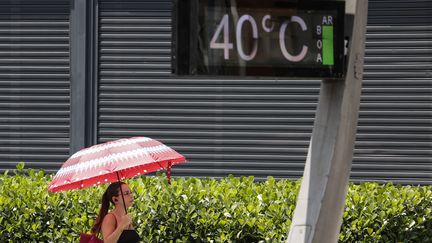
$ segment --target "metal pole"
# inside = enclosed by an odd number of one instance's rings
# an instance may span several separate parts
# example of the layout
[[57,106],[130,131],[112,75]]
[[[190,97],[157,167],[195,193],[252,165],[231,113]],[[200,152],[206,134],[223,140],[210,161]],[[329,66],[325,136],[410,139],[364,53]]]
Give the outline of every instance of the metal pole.
[[[125,214],[128,214],[127,209],[125,203],[124,197],[122,189],[122,187],[120,184],[120,190],[122,199],[125,212]],[[116,173],[117,174],[118,182],[120,182],[120,178],[118,170]]]
[[342,223],[345,201],[352,161],[360,101],[361,87],[363,76],[363,66],[367,12],[368,0],[346,0],[346,14],[354,16],[354,21],[351,27],[352,34],[348,57],[348,66],[345,80],[323,80],[320,92],[320,96],[310,145],[298,199],[287,241],[291,243],[315,243],[338,242],[340,227]]

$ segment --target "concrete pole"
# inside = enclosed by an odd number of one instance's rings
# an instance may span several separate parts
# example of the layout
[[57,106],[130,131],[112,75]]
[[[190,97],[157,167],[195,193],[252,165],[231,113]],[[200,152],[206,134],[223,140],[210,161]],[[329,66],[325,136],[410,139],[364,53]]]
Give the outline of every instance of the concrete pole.
[[319,101],[310,145],[298,199],[287,241],[288,243],[338,242],[339,232],[341,226],[353,154],[357,124],[363,73],[363,66],[368,0],[346,0],[346,14],[354,14],[354,19],[350,43],[347,73],[344,80],[323,80],[321,87]]

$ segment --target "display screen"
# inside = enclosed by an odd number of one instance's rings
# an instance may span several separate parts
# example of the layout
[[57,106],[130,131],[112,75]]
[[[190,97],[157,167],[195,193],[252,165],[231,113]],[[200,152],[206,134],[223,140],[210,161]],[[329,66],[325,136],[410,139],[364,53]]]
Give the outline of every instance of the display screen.
[[[203,0],[193,0],[184,8],[189,8],[187,13],[181,13],[186,10],[179,6],[177,16],[178,22],[176,31],[177,35],[174,55],[175,63],[174,72],[178,74],[195,75],[265,76],[298,77],[328,77],[339,78],[343,77],[344,65],[344,37],[343,32],[344,2],[327,2],[299,4],[288,1],[256,0],[207,1]],[[177,1],[179,5],[183,4],[188,1]]]

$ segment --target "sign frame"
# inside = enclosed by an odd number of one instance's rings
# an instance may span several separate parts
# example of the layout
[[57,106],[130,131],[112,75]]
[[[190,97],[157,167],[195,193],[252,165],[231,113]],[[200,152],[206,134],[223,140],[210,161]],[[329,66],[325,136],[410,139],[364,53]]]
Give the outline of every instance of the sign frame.
[[[195,76],[208,76],[212,77],[216,76],[255,77],[277,77],[342,79],[346,71],[345,63],[346,59],[345,52],[344,20],[345,16],[345,2],[338,1],[295,3],[289,3],[283,0],[272,0],[273,2],[282,3],[286,3],[287,6],[280,7],[292,10],[302,10],[337,11],[333,39],[333,49],[334,63],[331,67],[323,65],[320,67],[315,66],[311,67],[305,67],[305,65],[297,67],[293,63],[290,67],[274,66],[270,64],[265,66],[248,66],[243,63],[242,67],[229,65],[213,66],[204,66],[202,59],[203,53],[200,53],[199,46],[199,35],[198,30],[200,2],[204,2],[201,0],[176,0],[174,3],[173,20],[172,57],[172,73],[176,75]],[[237,50],[230,51],[237,53]]]

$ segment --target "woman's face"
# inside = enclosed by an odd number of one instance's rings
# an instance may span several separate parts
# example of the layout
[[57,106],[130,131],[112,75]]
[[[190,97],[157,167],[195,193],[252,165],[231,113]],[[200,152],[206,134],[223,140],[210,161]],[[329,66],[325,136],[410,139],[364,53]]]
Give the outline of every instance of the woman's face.
[[[126,207],[130,207],[132,205],[134,198],[133,200],[133,195],[131,190],[130,189],[128,185],[124,184],[122,184],[122,188],[124,199],[124,200]],[[119,189],[119,195],[115,198],[119,199],[116,201],[121,205],[123,204],[123,200],[121,195],[121,191]]]

